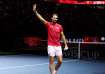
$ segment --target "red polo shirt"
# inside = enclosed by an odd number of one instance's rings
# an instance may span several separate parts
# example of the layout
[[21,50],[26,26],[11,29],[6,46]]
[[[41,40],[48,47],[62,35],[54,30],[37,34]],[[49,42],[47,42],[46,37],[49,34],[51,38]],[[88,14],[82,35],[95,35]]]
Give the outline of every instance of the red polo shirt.
[[46,25],[47,25],[48,35],[48,45],[56,46],[60,46],[61,45],[60,42],[61,37],[61,33],[63,30],[62,26],[61,25],[57,23],[53,24],[52,22],[47,22]]

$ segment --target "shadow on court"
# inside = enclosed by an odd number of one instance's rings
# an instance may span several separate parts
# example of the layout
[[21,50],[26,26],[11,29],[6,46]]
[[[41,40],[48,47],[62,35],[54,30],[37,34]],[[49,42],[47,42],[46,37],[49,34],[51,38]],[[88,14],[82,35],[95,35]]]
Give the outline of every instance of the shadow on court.
[[[29,54],[22,54],[18,55],[4,55],[0,56],[0,74],[49,74],[48,63],[48,57],[46,56],[41,56]],[[64,58],[63,61],[62,65],[58,72],[58,74],[105,74],[105,61],[90,60],[90,61],[76,59]],[[55,61],[56,63],[56,58]]]

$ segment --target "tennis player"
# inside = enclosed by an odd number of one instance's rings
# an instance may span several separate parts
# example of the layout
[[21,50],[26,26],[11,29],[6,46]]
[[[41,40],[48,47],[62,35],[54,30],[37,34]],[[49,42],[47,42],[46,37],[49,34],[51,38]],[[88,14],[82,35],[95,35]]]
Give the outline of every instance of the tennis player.
[[[68,48],[64,33],[63,34],[63,29],[61,25],[57,23],[58,17],[58,15],[54,13],[51,18],[52,21],[51,22],[47,21],[37,12],[36,8],[36,4],[33,5],[33,10],[38,19],[42,22],[44,22],[42,23],[46,26],[48,33],[48,49],[47,49],[49,57],[49,69],[51,74],[57,74],[57,72],[60,67],[62,63],[62,57],[63,59],[61,44],[60,45],[60,40],[63,39],[65,45],[64,45],[66,49]],[[57,64],[54,63],[54,59],[55,55],[58,59],[58,60]]]

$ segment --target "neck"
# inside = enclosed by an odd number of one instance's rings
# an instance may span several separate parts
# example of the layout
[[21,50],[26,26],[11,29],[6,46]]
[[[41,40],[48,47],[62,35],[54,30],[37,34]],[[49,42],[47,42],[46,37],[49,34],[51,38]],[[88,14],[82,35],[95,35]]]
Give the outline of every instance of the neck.
[[57,24],[55,23],[57,22],[52,22],[53,25]]

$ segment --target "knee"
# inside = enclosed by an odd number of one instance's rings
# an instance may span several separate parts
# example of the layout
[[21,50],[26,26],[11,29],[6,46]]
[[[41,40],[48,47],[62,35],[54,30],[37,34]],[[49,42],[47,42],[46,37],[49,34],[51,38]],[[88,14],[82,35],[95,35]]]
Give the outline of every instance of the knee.
[[49,62],[49,64],[54,64],[54,57],[50,57]]
[[60,66],[62,64],[62,60],[59,60],[58,63]]
[[50,65],[54,64],[54,61],[50,61],[49,63]]

